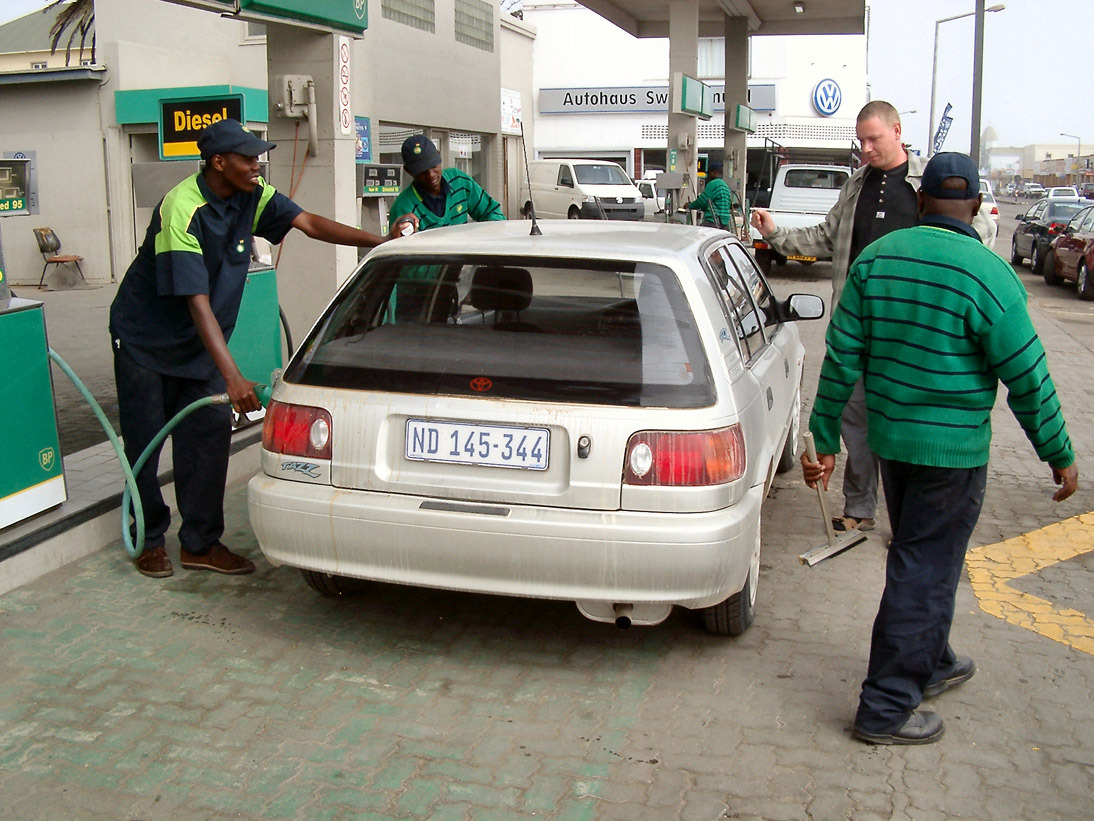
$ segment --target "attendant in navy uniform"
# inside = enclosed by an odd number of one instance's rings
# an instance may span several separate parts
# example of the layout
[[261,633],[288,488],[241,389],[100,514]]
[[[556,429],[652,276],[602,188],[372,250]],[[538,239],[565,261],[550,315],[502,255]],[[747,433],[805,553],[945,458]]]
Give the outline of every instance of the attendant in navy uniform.
[[[325,242],[361,247],[376,247],[383,238],[305,211],[260,178],[257,157],[275,147],[228,118],[206,127],[196,141],[205,166],[166,194],[153,215],[143,243],[122,282],[109,313],[121,427],[127,456],[133,463],[169,419],[196,399],[226,392],[237,413],[259,410],[254,382],[244,378],[227,347],[237,317],[250,260],[253,235],[279,244],[292,227]],[[253,573],[254,563],[223,546],[223,502],[231,434],[230,406],[208,405],[188,415],[172,432],[173,462],[177,502],[182,519],[179,535],[182,567],[232,574]],[[173,569],[164,547],[171,516],[158,487],[158,449],[136,477],[146,523],[144,550],[135,563],[142,574],[154,577],[172,576]]]

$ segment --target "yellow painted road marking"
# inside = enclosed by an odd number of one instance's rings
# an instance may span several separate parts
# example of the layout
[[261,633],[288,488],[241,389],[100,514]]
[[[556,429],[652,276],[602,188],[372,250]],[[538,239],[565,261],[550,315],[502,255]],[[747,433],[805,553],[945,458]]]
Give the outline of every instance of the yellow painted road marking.
[[1094,513],[1089,513],[998,543],[977,548],[966,554],[971,584],[981,609],[1012,624],[1025,628],[1094,656],[1094,622],[1083,613],[1069,608],[1058,608],[1050,602],[1012,587],[1013,581],[1094,550]]

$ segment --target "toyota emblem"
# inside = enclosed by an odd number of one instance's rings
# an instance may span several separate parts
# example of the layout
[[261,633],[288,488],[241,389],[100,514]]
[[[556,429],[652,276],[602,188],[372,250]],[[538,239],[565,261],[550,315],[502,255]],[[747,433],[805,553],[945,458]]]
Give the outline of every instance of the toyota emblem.
[[492,387],[492,381],[486,377],[477,377],[471,380],[470,385],[471,389],[477,392],[484,392],[490,390]]

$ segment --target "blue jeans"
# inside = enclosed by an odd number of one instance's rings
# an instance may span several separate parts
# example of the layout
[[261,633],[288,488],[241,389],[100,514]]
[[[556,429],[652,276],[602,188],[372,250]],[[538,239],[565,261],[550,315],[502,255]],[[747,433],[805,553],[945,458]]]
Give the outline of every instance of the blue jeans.
[[882,734],[898,730],[920,703],[924,686],[945,676],[956,659],[948,641],[966,549],[982,507],[988,466],[966,469],[937,468],[881,459],[880,468],[893,536],[887,559],[885,587],[873,628],[869,665],[861,696],[855,726],[866,732]]
[[[223,504],[231,441],[231,407],[227,405],[207,405],[186,416],[171,433],[176,499],[182,519],[179,536],[182,547],[192,553],[203,554],[222,537],[224,528]],[[209,380],[179,378],[162,374],[140,365],[127,354],[123,346],[114,350],[114,365],[121,431],[127,458],[134,463],[164,425],[179,411],[195,400],[225,391],[225,383],[219,373]],[[150,457],[136,478],[145,518],[145,547],[152,548],[164,545],[171,514],[162,496],[158,479],[158,466],[162,444]],[[136,528],[133,524],[130,529],[135,540]]]

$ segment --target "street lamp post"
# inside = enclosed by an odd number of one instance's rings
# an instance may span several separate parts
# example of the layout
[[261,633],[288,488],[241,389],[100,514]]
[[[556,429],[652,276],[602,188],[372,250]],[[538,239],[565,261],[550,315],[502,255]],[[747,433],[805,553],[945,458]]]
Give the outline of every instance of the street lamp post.
[[[933,146],[935,122],[935,110],[938,44],[939,28],[942,23],[976,15],[975,11],[936,20],[935,25],[930,106],[930,114],[928,128],[927,156],[931,156],[934,152]],[[998,4],[987,8],[984,12],[997,12],[1005,9],[1005,4]]]
[[[1081,138],[1077,135],[1060,132],[1060,136],[1072,138],[1077,140],[1077,150],[1074,164],[1077,177],[1081,174],[1080,168],[1081,148]],[[1077,179],[1076,182],[1080,182],[1082,180]]]

